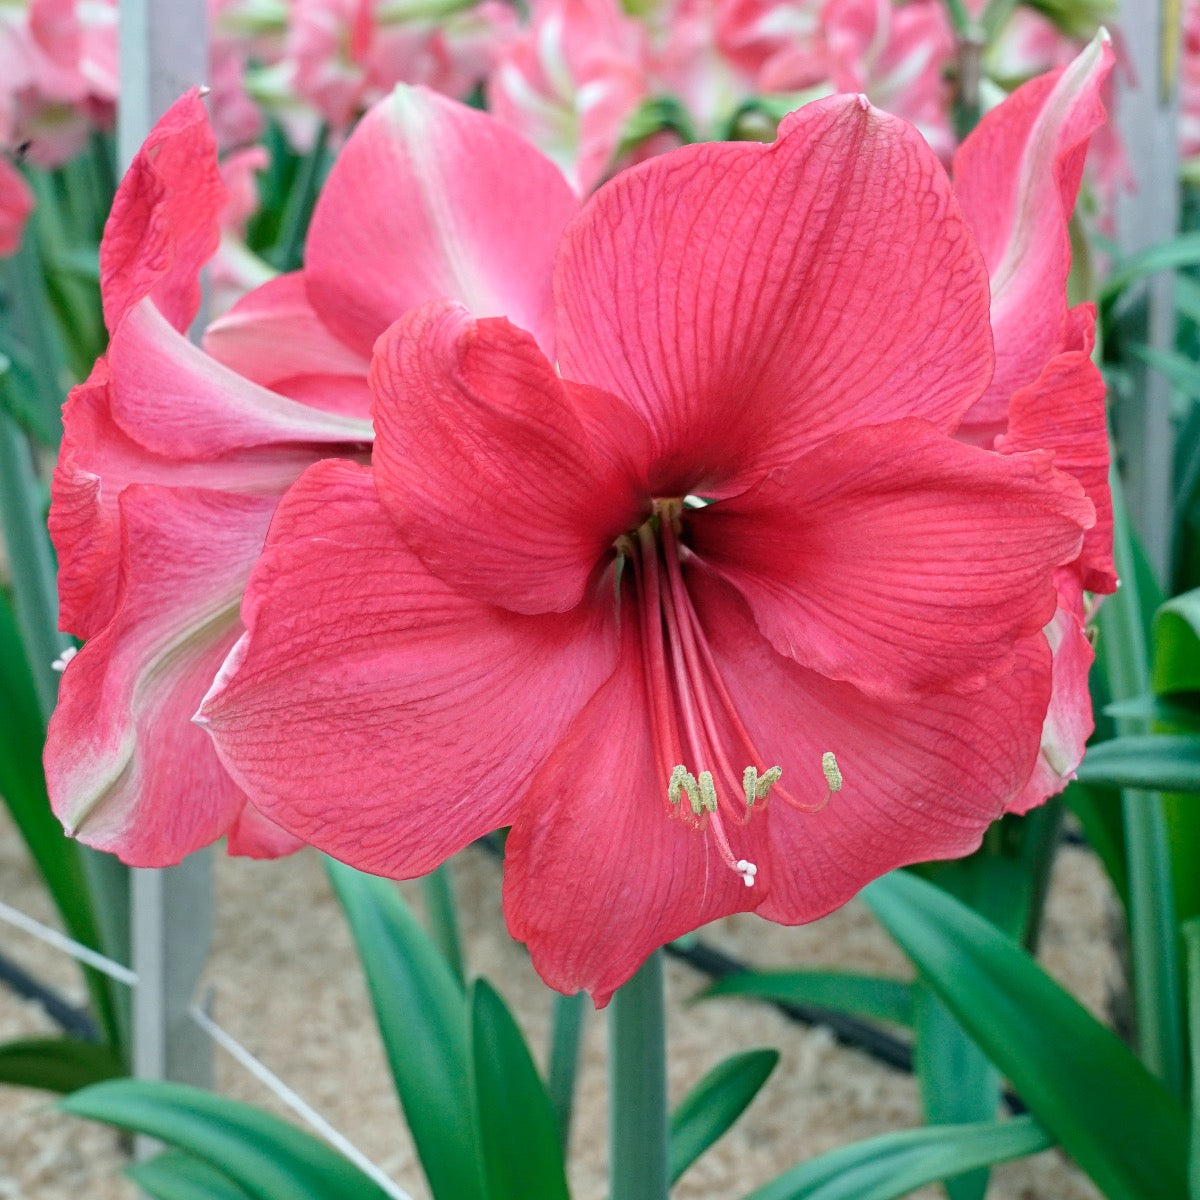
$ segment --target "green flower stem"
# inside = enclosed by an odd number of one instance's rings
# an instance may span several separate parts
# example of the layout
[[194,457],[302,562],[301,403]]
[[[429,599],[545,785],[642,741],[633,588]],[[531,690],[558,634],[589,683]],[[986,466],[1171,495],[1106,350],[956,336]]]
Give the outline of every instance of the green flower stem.
[[[1128,790],[1121,795],[1129,871],[1129,921],[1133,985],[1139,1053],[1149,1069],[1159,1076],[1172,1094],[1183,1097],[1182,988],[1169,836],[1160,794]],[[1132,538],[1119,477],[1115,469],[1111,474],[1114,508],[1114,552],[1123,586],[1101,606],[1099,617],[1101,636],[1105,639],[1110,688],[1114,701],[1144,695],[1151,689],[1144,616],[1139,600]],[[1119,733],[1145,732],[1142,721],[1127,719],[1117,722]]]
[[663,955],[661,950],[654,953],[631,980],[615,993],[611,1004],[609,1031],[610,1113],[610,1200],[667,1200],[669,1185],[669,1118],[667,1102],[664,1022]]
[[945,0],[946,9],[952,25],[956,33],[961,35],[971,25],[971,19],[962,0]]
[[555,1112],[561,1144],[565,1151],[568,1146],[576,1078],[585,1021],[589,1002],[585,992],[572,995],[554,994],[548,1078],[548,1089]]
[[445,863],[420,879],[420,886],[425,905],[432,938],[460,983],[465,982],[465,971],[458,925],[455,899],[449,872],[449,863]]

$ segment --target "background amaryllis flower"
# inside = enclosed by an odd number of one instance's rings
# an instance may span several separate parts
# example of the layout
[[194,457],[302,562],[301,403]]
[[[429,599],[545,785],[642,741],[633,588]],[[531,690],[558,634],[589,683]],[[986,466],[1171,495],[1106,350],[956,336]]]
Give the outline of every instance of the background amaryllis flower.
[[477,312],[516,311],[552,348],[550,278],[554,246],[577,203],[559,172],[516,135],[484,115],[422,91],[401,90],[368,114],[336,163],[314,214],[304,271],[280,277],[251,293],[211,330],[207,355],[184,336],[199,304],[198,270],[217,247],[227,192],[219,177],[213,133],[195,92],[178,102],[155,128],[120,187],[101,251],[101,277],[111,346],[64,409],[66,432],[54,482],[50,525],[59,554],[62,624],[87,643],[66,669],[46,748],[47,780],[56,814],[80,838],[137,865],[164,866],[225,834],[237,853],[277,854],[300,843],[258,815],[226,775],[206,738],[190,721],[224,656],[240,633],[240,594],[279,498],[305,467],[331,454],[366,459],[372,434],[365,375],[371,343],[396,315],[434,295],[453,295]]
[[605,1001],[653,948],[720,915],[748,908],[785,923],[811,920],[843,902],[868,880],[904,862],[965,853],[1029,784],[1051,695],[1051,648],[1042,629],[1057,611],[1056,572],[1077,559],[1094,507],[1047,451],[1002,455],[954,440],[959,421],[986,390],[993,371],[987,271],[939,162],[915,129],[853,97],[835,97],[793,113],[774,144],[695,145],[642,165],[602,187],[566,231],[556,267],[557,371],[523,330],[437,302],[410,313],[377,342],[372,371],[377,439],[372,469],[328,462],[308,470],[286,496],[246,593],[243,636],[200,711],[230,772],[269,818],[359,868],[401,877],[425,872],[484,831],[508,824],[505,913],[550,985]]

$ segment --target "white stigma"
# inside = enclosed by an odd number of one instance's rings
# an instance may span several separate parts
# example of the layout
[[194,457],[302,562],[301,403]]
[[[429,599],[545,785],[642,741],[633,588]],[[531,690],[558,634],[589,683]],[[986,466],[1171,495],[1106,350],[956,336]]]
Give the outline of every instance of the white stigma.
[[76,647],[71,646],[64,649],[60,655],[55,659],[51,665],[53,670],[59,673],[64,672],[68,664],[75,656],[78,652]]
[[742,859],[735,862],[735,868],[741,876],[746,887],[753,887],[758,868],[755,864],[746,860]]

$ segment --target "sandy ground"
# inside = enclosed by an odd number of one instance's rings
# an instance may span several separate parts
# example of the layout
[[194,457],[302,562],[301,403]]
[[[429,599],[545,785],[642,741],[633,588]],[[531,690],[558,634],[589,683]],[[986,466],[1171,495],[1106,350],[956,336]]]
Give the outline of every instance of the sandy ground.
[[[214,988],[214,1016],[418,1200],[428,1199],[391,1087],[354,953],[317,855],[306,852],[288,860],[264,864],[222,858],[216,863],[217,932],[206,980]],[[838,1145],[921,1123],[914,1080],[836,1042],[826,1030],[795,1025],[765,1006],[736,1000],[686,1006],[703,981],[694,970],[669,964],[670,1091],[676,1100],[716,1062],[738,1049],[776,1045],[783,1055],[775,1074],[734,1129],[688,1172],[672,1194],[680,1200],[735,1200],[797,1162]],[[42,1093],[0,1087],[0,1200],[133,1200],[136,1191],[120,1175],[125,1160],[113,1132],[60,1115]],[[1112,899],[1099,866],[1085,850],[1064,848],[1057,864],[1043,943],[1042,961],[1094,1012],[1104,1015],[1117,969],[1107,938]],[[809,927],[786,930],[746,916],[707,929],[705,939],[760,965],[831,965],[906,975],[905,962],[861,905],[854,904]],[[509,999],[539,1056],[545,1050],[550,999],[520,947],[508,940],[499,911],[499,868],[478,851],[468,851],[454,867],[471,970],[494,981]],[[605,1021],[589,1017],[571,1150],[571,1178],[575,1200],[600,1200],[605,1194]],[[995,1170],[988,1200],[1094,1200],[1100,1194],[1060,1153],[1050,1152]],[[0,898],[45,921],[53,918],[13,830],[0,823]],[[70,962],[19,932],[0,925],[0,945],[5,955],[76,1000],[82,988]],[[263,1086],[218,1049],[215,1072],[219,1091],[287,1115]],[[40,1009],[0,989],[0,1040],[54,1031]],[[924,1200],[943,1194],[932,1187],[915,1194]]]

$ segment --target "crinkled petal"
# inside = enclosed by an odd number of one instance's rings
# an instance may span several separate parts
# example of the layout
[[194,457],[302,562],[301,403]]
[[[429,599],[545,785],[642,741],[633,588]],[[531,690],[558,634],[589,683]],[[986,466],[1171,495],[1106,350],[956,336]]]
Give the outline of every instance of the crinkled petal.
[[243,296],[231,310],[210,324],[203,340],[204,349],[214,358],[241,375],[276,392],[316,407],[366,418],[370,410],[370,395],[366,380],[370,360],[337,338],[319,317],[309,301],[302,272],[294,272],[273,279]]
[[808,104],[784,120],[776,143],[694,144],[623,173],[595,195],[566,233],[554,284],[560,312],[558,354],[563,375],[619,394],[643,414],[661,446],[660,493],[728,494],[840,429],[916,415],[950,430],[987,386],[992,371],[986,272],[936,157],[912,127],[848,95]]
[[270,540],[247,588],[243,614],[248,632],[228,660],[201,710],[222,760],[261,814],[306,841],[363,870],[399,877],[422,874],[477,837],[510,821],[535,769],[561,738],[574,715],[612,670],[616,654],[614,620],[597,604],[563,615],[524,617],[463,597],[430,574],[400,539],[376,495],[369,470],[330,459],[311,468],[286,495],[272,524]]
[[[656,773],[636,623],[624,626],[621,661],[609,680],[597,691],[533,779],[505,844],[504,907],[510,933],[529,947],[535,969],[550,986],[568,994],[587,989],[601,1007],[653,951],[669,941],[729,913],[752,909],[765,899],[763,887],[746,887],[741,877],[721,860],[709,835],[680,819],[666,799],[666,781]],[[766,852],[762,826],[750,826],[738,849],[752,862]]]
[[335,162],[314,213],[306,247],[305,276],[312,305],[335,334],[366,356],[378,336],[406,311],[433,298],[458,300],[478,316],[503,315],[533,333],[548,354],[553,350],[551,275],[560,233],[579,205],[558,169],[524,139],[492,117],[424,89],[401,86],[367,113]]
[[371,441],[371,425],[365,418],[323,411],[296,402],[251,382],[213,359],[174,330],[151,304],[145,301],[129,311],[113,337],[107,356],[111,375],[111,402],[114,419],[128,434],[150,450],[168,457],[201,459],[239,448],[286,443],[312,443],[348,446]]
[[844,903],[870,880],[906,863],[962,856],[976,848],[987,825],[1010,807],[1032,773],[1050,693],[1050,650],[1041,632],[1019,642],[1013,672],[975,694],[931,693],[914,701],[884,701],[810,671],[775,652],[760,633],[742,600],[714,574],[699,566],[688,582],[723,677],[755,742],[768,761],[782,765],[781,783],[800,804],[816,807],[827,790],[820,763],[824,752],[834,752],[844,783],[820,812],[801,813],[774,795],[750,821],[767,823],[770,855],[760,862],[756,881],[766,888],[759,914],[787,925],[814,920]]
[[1084,589],[1098,593],[1112,593],[1118,584],[1113,554],[1113,510],[1109,479],[1109,448],[1105,409],[1105,384],[1102,375],[1085,351],[1071,350],[1052,359],[1034,383],[1018,391],[1012,398],[1008,420],[1008,432],[996,439],[996,448],[1004,454],[1044,448],[1054,451],[1056,467],[1073,475],[1081,484],[1096,509],[1096,523],[1086,532],[1078,565]]
[[688,517],[692,548],[736,586],[750,605],[760,629],[780,653],[831,678],[850,682],[871,695],[898,697],[927,690],[973,691],[1012,669],[1016,640],[1040,631],[1055,610],[1054,568],[1074,560],[1094,513],[1077,482],[1052,467],[1050,454],[1003,456],[965,446],[917,421],[905,421],[842,433],[741,496],[708,507]]
[[461,591],[520,612],[564,611],[579,604],[601,559],[617,536],[641,520],[646,486],[635,488],[638,468],[647,459],[645,426],[630,409],[600,392],[562,381],[528,334],[502,319],[474,320],[461,306],[434,302],[403,317],[378,342],[371,375],[378,435],[372,460],[380,497],[409,545],[435,574]]
[[132,162],[115,195],[100,249],[101,287],[105,319],[109,331],[114,333],[126,313],[147,296],[174,328],[185,331],[197,313],[201,297],[199,272],[216,250],[220,239],[219,218],[229,196],[219,174],[215,139],[198,90],[192,89],[172,105],[151,131]]
[[1085,627],[1080,583],[1075,573],[1064,571],[1058,574],[1059,607],[1044,632],[1052,654],[1052,694],[1043,725],[1040,750],[1033,774],[1023,790],[1008,807],[1007,812],[1024,813],[1050,796],[1059,794],[1074,777],[1094,728],[1088,678],[1095,653]]
[[237,616],[241,589],[265,537],[275,498],[225,495],[199,490],[136,486],[123,491],[120,504],[123,530],[121,593],[112,621],[83,647],[67,667],[47,737],[45,760],[51,804],[66,828],[88,844],[116,854],[136,866],[167,866],[221,836],[234,823],[244,799],[224,771],[206,737],[190,720],[220,664],[242,630]]
[[1115,59],[1109,39],[1103,32],[1068,67],[1028,82],[987,115],[958,151],[954,163],[954,187],[968,222],[984,254],[991,280],[991,317],[995,340],[996,374],[985,396],[965,419],[966,426],[1000,424],[1014,391],[1035,381],[1048,360],[1067,347],[1062,343],[1068,329],[1066,286],[1071,259],[1068,223],[1074,207],[1090,139],[1107,118],[1099,93]]
[[114,419],[111,407],[111,382],[107,361],[97,361],[87,381],[73,389],[64,407],[64,436],[51,486],[50,530],[57,553],[61,627],[81,638],[94,637],[112,618],[117,603],[121,552],[119,497],[125,488],[136,483],[240,493],[277,499],[304,469],[320,456],[320,447],[301,445],[250,447],[188,461],[153,452],[127,434]]

